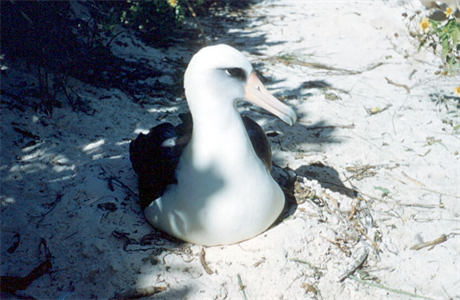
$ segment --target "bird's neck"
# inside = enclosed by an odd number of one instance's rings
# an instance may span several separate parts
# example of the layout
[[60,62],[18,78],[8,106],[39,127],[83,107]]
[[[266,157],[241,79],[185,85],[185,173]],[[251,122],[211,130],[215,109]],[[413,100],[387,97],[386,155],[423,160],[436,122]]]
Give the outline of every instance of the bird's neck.
[[220,91],[205,89],[206,85],[200,82],[195,85],[202,87],[189,90],[186,90],[189,108],[193,118],[193,138],[202,140],[215,139],[222,135],[240,135],[245,132],[241,117],[236,108],[236,101],[233,99],[226,99],[225,95],[225,91]]
[[227,103],[219,102],[219,98],[215,100],[205,104],[190,107],[193,119],[193,132],[188,151],[195,163],[205,168],[217,162],[227,164],[232,167],[245,161],[245,159],[252,160],[258,160],[253,148],[241,117],[236,107],[236,103]]

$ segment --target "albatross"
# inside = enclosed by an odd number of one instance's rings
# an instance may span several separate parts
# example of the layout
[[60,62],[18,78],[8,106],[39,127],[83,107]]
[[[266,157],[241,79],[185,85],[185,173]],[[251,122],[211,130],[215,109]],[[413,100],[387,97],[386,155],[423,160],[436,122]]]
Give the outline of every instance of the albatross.
[[165,122],[151,129],[148,134],[140,134],[130,145],[130,157],[134,170],[138,175],[139,197],[146,219],[155,227],[175,237],[188,242],[207,246],[233,244],[255,237],[269,228],[281,214],[285,204],[285,196],[271,174],[272,155],[269,141],[261,127],[254,121],[239,114],[236,104],[240,101],[249,101],[267,110],[291,126],[295,124],[297,117],[294,111],[274,97],[264,86],[256,74],[249,60],[239,51],[227,45],[221,44],[203,48],[193,56],[186,70],[184,80],[185,93],[191,115],[181,115],[182,123],[177,126]]

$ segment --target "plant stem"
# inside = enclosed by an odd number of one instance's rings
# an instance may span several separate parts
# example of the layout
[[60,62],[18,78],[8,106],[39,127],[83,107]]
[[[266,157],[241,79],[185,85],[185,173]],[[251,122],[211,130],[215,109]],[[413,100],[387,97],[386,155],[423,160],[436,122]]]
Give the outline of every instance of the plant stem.
[[240,274],[237,274],[238,283],[241,291],[242,291],[244,299],[247,300],[248,300],[245,290],[246,287],[243,285],[242,280]]
[[348,277],[355,280],[368,285],[379,288],[383,289],[399,294],[406,295],[412,297],[419,298],[423,299],[434,300],[434,299],[422,296],[399,290],[394,289],[381,285],[368,281],[361,279],[353,275],[349,275]]

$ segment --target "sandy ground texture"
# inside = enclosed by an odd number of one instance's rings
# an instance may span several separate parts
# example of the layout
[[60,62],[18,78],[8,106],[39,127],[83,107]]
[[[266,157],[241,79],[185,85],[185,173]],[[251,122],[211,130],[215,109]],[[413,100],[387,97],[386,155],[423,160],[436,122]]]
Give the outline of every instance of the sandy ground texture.
[[[165,238],[147,223],[138,205],[136,176],[129,163],[128,144],[137,134],[164,121],[178,122],[178,114],[186,110],[186,100],[164,97],[154,90],[143,98],[142,105],[133,102],[129,96],[115,89],[107,90],[70,80],[72,87],[89,105],[85,111],[75,112],[69,107],[56,108],[50,116],[26,106],[14,106],[11,96],[3,95],[1,107],[1,276],[20,276],[31,284],[14,294],[2,293],[4,299],[131,299],[145,296],[160,299],[460,299],[460,285],[459,134],[454,128],[459,124],[458,98],[453,91],[460,79],[436,75],[441,61],[428,50],[417,51],[418,42],[411,37],[403,13],[428,12],[418,1],[261,1],[247,10],[230,14],[235,21],[201,20],[211,43],[229,43],[245,53],[267,80],[266,84],[272,92],[296,110],[301,120],[292,128],[257,107],[242,105],[241,110],[259,122],[269,134],[274,153],[275,175],[285,186],[292,206],[283,221],[256,238],[234,245],[205,248]],[[177,67],[167,61],[187,62],[197,47],[184,44],[165,49],[151,49],[125,33],[117,37],[124,43],[113,43],[113,52],[128,60],[144,59],[154,67],[162,69],[164,76],[146,82],[182,85],[176,78]],[[12,66],[2,77],[2,89],[17,93],[34,102],[26,90],[36,82],[32,75]]]

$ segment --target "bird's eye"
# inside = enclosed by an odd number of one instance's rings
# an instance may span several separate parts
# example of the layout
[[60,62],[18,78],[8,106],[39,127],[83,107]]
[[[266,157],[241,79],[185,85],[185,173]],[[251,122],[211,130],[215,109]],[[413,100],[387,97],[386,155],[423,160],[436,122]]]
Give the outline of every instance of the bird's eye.
[[242,81],[246,81],[246,75],[244,70],[240,68],[229,68],[225,69],[226,74],[234,78],[238,79]]

